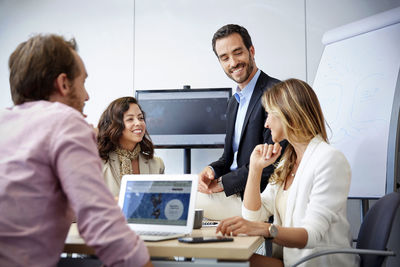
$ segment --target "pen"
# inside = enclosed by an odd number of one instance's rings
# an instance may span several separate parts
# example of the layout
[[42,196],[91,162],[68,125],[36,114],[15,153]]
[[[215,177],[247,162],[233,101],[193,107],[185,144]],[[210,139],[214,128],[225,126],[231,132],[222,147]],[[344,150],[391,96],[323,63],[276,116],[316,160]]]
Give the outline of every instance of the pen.
[[217,222],[203,222],[204,225],[216,225],[219,223]]

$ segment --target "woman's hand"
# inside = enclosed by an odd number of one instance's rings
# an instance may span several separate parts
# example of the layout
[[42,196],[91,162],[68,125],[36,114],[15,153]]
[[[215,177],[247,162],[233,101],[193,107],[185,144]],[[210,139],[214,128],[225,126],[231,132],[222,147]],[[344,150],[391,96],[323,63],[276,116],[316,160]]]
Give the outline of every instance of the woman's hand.
[[260,171],[264,168],[274,163],[279,156],[280,156],[282,148],[281,147],[279,143],[278,142],[274,144],[261,144],[256,146],[253,151],[250,158],[250,169],[256,170],[260,170]]
[[246,220],[241,217],[237,216],[231,218],[225,219],[220,222],[216,230],[216,233],[221,232],[222,235],[231,235],[235,236],[239,234],[246,234],[252,236],[257,236],[261,235],[266,236],[268,235],[267,224],[262,222],[255,222]]

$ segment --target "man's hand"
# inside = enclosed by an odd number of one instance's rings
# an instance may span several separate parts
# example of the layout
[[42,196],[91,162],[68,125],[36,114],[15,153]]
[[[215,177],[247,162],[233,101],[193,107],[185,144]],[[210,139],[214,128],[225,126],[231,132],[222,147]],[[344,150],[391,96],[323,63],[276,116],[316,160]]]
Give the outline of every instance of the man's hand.
[[208,166],[207,165],[199,175],[199,178],[198,191],[207,194],[209,194],[223,191],[222,187],[220,186],[214,176],[214,171]]
[[220,184],[217,179],[213,179],[215,180],[212,180],[208,187],[208,189],[205,193],[209,194],[213,193],[216,193],[224,191],[223,187]]

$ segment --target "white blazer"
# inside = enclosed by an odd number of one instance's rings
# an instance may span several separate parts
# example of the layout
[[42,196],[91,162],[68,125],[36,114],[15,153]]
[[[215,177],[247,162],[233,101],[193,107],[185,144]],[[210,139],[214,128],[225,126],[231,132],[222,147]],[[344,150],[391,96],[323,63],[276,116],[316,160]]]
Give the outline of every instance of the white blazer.
[[[274,214],[274,223],[286,227],[301,227],[306,229],[308,236],[306,247],[302,249],[283,247],[283,254],[284,266],[291,265],[303,257],[328,247],[350,248],[352,241],[349,224],[346,217],[347,199],[350,185],[351,173],[349,164],[342,153],[323,141],[321,137],[317,136],[312,139],[307,147],[297,171],[289,192],[287,200],[285,220],[283,223],[278,215],[275,203],[276,195],[280,185],[268,184],[261,196],[262,207],[256,211],[247,210],[243,204],[242,211],[243,218],[253,221],[265,221]],[[303,264],[304,267],[318,266],[358,266],[358,256],[347,254],[337,254],[318,257]]]

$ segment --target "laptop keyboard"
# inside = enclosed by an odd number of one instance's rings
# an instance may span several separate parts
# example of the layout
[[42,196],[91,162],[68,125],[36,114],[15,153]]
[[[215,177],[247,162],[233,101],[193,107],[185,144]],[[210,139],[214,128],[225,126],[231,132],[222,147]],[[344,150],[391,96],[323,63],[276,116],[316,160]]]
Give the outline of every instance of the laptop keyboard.
[[150,231],[134,231],[140,236],[147,236],[145,235],[150,236],[169,236],[181,234],[179,233],[164,232]]

